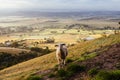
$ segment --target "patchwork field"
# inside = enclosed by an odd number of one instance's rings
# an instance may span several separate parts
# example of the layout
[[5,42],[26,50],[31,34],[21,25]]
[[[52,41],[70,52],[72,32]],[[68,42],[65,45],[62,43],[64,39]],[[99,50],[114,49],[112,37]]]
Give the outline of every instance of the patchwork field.
[[[46,29],[40,32],[34,33],[13,33],[8,35],[0,36],[0,43],[4,43],[6,41],[12,41],[10,40],[15,41],[25,40],[25,43],[29,45],[34,42],[38,42],[45,39],[46,38],[54,38],[55,40],[55,42],[53,43],[42,43],[37,45],[37,47],[43,47],[47,46],[51,49],[54,49],[55,48],[54,45],[60,43],[73,44],[77,44],[77,40],[78,41],[82,39],[89,38],[89,37],[94,39],[102,37],[102,35],[105,31],[107,34],[105,35],[109,35],[115,33],[111,30],[94,30],[94,34],[92,31],[82,30],[81,29],[79,33],[77,29],[68,29],[70,30],[64,29]],[[57,33],[51,33],[52,31],[55,32]],[[63,32],[64,30],[64,34]]]

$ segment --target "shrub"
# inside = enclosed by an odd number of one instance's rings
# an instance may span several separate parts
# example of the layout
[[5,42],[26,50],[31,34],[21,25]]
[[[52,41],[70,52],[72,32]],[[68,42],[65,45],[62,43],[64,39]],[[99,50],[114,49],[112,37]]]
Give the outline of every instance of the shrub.
[[51,73],[47,76],[50,78],[55,77],[55,74]]
[[17,42],[13,42],[11,45],[11,47],[15,47],[16,48],[20,46],[21,45]]
[[43,79],[39,76],[30,76],[25,80],[41,80]]
[[34,47],[33,48],[32,46],[31,51],[40,52],[42,51],[42,48]]
[[93,68],[89,70],[88,73],[91,77],[92,77],[98,73],[98,70],[95,68]]
[[46,47],[46,49],[41,48],[37,47],[33,47],[29,50],[33,51],[45,54],[52,52],[52,51],[48,49],[50,48]]
[[116,70],[114,71],[101,71],[91,80],[120,80],[120,70]]
[[67,78],[73,75],[73,72],[62,69],[57,71],[57,76],[59,80],[67,80]]
[[67,71],[66,71],[63,69],[57,71],[57,76],[59,77],[63,77],[67,76]]
[[66,63],[70,63],[74,61],[73,60],[69,58],[67,58],[66,61]]
[[73,64],[69,64],[66,68],[56,71],[58,72],[54,75],[52,74],[49,75],[49,77],[53,76],[51,77],[56,76],[61,80],[65,80],[69,77],[70,77],[75,73],[82,71],[86,70],[85,69],[85,68],[86,67],[75,64],[71,63]]
[[53,71],[58,71],[58,67],[59,65],[58,64],[54,66]]
[[71,63],[73,64],[69,64],[65,69],[64,71],[64,69],[58,70],[57,75],[60,79],[61,80],[67,80],[67,78],[71,77],[73,74],[78,72],[83,71],[86,69],[84,68],[86,67],[75,64]]
[[67,66],[67,70],[74,73],[76,72],[80,72],[85,70],[85,66],[81,66],[77,64],[71,64]]

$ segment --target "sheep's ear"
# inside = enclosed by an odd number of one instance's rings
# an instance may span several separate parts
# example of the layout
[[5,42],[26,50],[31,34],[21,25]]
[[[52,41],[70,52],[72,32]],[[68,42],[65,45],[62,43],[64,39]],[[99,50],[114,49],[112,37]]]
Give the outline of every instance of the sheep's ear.
[[68,43],[66,46],[67,47],[69,47]]
[[58,45],[55,45],[55,47],[58,47]]

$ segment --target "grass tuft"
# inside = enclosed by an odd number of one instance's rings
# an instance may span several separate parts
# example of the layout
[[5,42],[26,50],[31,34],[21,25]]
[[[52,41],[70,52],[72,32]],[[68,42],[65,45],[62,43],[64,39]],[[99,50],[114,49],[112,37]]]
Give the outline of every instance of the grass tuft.
[[50,78],[56,77],[55,76],[55,74],[51,73],[47,76]]
[[67,66],[67,70],[74,73],[77,72],[85,71],[85,66],[81,66],[77,64],[72,64],[74,63],[71,64]]
[[70,63],[74,61],[73,60],[69,58],[67,58],[66,61],[66,63]]
[[99,72],[97,68],[93,68],[89,70],[88,73],[90,77],[93,77],[94,76]]
[[120,70],[116,70],[114,71],[101,71],[91,80],[120,80]]
[[30,76],[25,80],[41,80],[43,79],[39,76]]

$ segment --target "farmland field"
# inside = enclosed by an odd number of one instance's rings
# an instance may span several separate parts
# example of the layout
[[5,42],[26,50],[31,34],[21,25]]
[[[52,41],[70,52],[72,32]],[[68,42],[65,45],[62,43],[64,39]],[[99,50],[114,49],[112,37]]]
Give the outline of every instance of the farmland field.
[[[42,47],[47,46],[52,49],[56,48],[54,46],[54,45],[60,43],[72,44],[76,44],[78,40],[83,39],[88,37],[97,38],[101,37],[102,35],[100,34],[106,33],[107,35],[112,34],[113,34],[113,30],[94,30],[94,32],[90,30],[82,29],[78,29],[83,25],[85,25],[97,27],[104,27],[108,26],[113,27],[118,27],[118,26],[117,22],[97,20],[80,20],[69,18],[64,19],[62,18],[51,18],[43,17],[37,18],[21,17],[15,16],[17,17],[13,17],[1,18],[0,21],[0,26],[3,27],[7,27],[11,30],[14,31],[8,34],[2,35],[0,37],[0,43],[4,43],[5,41],[9,41],[14,40],[12,41],[26,40],[26,43],[29,44],[36,41],[39,41],[45,38],[53,38],[55,39],[55,43],[45,43],[37,45],[38,47]],[[27,27],[32,27],[32,30],[30,31],[24,31],[24,28],[23,29],[23,31],[19,32],[16,31],[17,29],[18,26],[20,28],[25,27],[29,28]],[[80,24],[80,25],[73,26],[78,28],[74,28],[68,29],[64,27],[66,27],[75,24]]]
[[[5,35],[6,36],[0,36],[0,42],[3,43],[6,41],[10,40],[17,41],[22,40],[26,40],[26,43],[29,44],[33,42],[40,41],[42,39],[47,38],[51,38],[51,37],[55,39],[55,43],[45,43],[37,45],[40,47],[48,46],[48,47],[53,49],[55,48],[54,45],[60,43],[64,43],[69,44],[73,43],[75,44],[78,42],[76,41],[80,39],[78,38],[82,39],[88,37],[99,38],[103,35],[100,35],[104,32],[105,32],[105,30],[101,31],[99,30],[97,30],[93,31],[97,34],[92,34],[92,32],[90,31],[85,31],[81,30],[81,32],[77,32],[77,30],[75,29],[65,30],[67,29],[47,29],[41,32],[33,33],[18,33],[10,34],[9,36]],[[109,30],[106,30],[107,31],[106,32],[110,33],[107,35],[112,34],[113,34],[113,31]],[[51,31],[57,31],[57,33],[51,33]],[[20,35],[25,34],[21,37],[22,36],[18,36],[18,34]],[[63,33],[61,32],[66,31]]]

